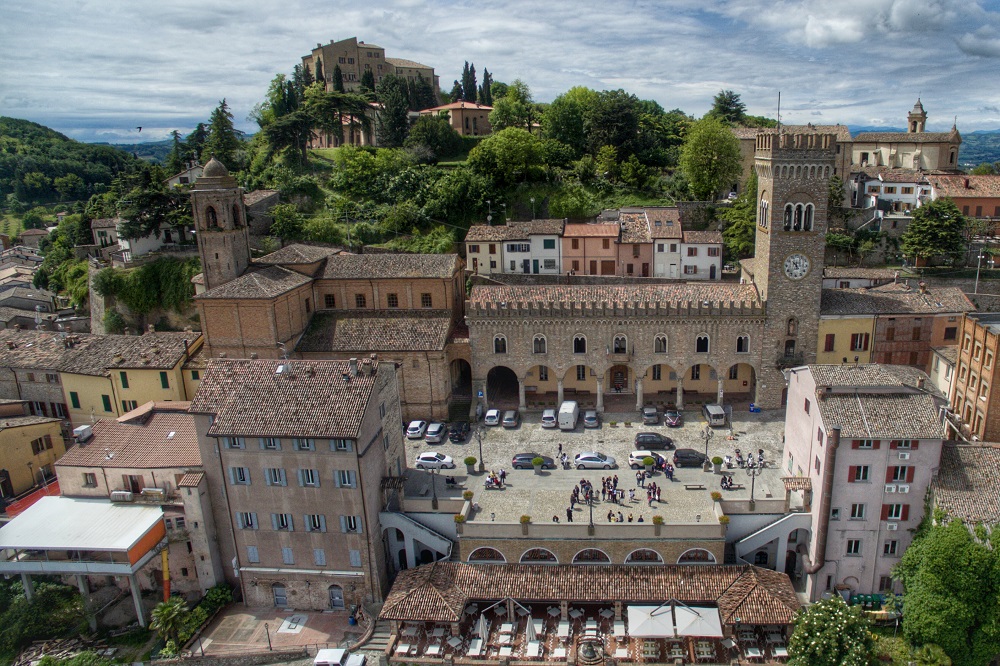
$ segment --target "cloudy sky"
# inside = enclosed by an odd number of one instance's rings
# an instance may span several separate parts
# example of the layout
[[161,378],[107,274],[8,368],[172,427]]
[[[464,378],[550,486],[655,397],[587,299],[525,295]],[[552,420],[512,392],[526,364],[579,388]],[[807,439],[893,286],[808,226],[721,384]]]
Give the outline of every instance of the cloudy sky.
[[374,3],[339,0],[199,0],[4,0],[0,34],[0,114],[40,122],[81,140],[123,142],[164,138],[173,128],[187,133],[225,97],[243,130],[256,129],[246,118],[276,73],[288,72],[317,43],[354,36],[385,48],[389,57],[406,57],[433,66],[447,91],[467,60],[505,82],[519,77],[529,84],[537,101],[548,101],[571,86],[624,90],[700,117],[720,88],[737,91],[752,114],[775,116],[779,90],[783,122],[905,126],[905,116],[919,94],[929,115],[929,130],[948,130],[956,115],[962,132],[1000,127],[1000,0],[500,0],[487,3],[468,0],[384,0]]

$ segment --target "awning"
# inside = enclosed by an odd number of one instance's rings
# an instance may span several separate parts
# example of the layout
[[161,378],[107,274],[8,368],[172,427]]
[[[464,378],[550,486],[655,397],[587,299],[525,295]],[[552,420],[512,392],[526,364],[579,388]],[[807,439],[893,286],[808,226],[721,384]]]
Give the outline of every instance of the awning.
[[719,638],[723,637],[720,617],[717,609],[705,607],[689,607],[681,605],[674,606],[676,632],[678,636],[689,636]]
[[676,602],[659,606],[647,606],[631,605],[627,607],[629,632],[629,636],[652,638],[671,638],[681,636],[690,636],[712,638],[723,638],[721,620],[717,608],[707,607],[689,607]]
[[629,636],[654,638],[675,637],[673,616],[670,605],[648,606],[631,605],[627,607],[629,632]]

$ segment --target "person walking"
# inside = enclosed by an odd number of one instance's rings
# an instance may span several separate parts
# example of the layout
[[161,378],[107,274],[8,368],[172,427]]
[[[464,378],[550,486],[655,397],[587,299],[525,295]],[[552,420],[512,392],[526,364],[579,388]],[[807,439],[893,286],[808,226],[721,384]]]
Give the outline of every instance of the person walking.
[[567,508],[566,513],[567,518],[567,522],[573,522],[573,512],[572,508]]
[[506,473],[505,469],[501,468],[500,471],[499,476],[501,484],[501,485],[505,485]]
[[674,468],[671,464],[667,464],[665,471],[666,477],[667,475],[668,480],[673,481],[674,479],[673,475],[674,473]]
[[661,489],[658,487],[656,491],[656,499],[659,504],[661,501]]
[[629,493],[629,500],[632,504],[635,500],[635,490],[630,488]]
[[563,446],[561,442],[558,445],[558,452],[560,456],[561,457],[563,453]]

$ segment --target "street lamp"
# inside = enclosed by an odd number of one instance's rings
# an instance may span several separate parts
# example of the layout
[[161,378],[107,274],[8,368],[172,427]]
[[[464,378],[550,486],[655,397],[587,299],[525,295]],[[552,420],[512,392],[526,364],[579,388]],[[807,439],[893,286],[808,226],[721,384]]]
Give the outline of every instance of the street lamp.
[[755,502],[754,497],[755,481],[756,477],[763,471],[763,467],[755,467],[751,468],[749,467],[745,470],[751,479],[751,490],[750,507],[751,511],[755,510]]
[[491,200],[487,200],[488,208],[488,214],[487,219],[488,225],[491,225],[492,219],[492,209]]
[[436,511],[439,507],[438,498],[436,492],[436,483],[437,469],[433,468],[429,470],[432,478],[432,509]]
[[269,652],[273,650],[269,633],[269,624],[265,622],[264,624],[267,640]]
[[536,220],[535,219],[535,198],[531,196],[530,201],[532,209],[532,221]]
[[477,423],[475,434],[478,442],[479,450],[479,473],[484,473],[485,467],[483,459],[482,438],[482,426]]

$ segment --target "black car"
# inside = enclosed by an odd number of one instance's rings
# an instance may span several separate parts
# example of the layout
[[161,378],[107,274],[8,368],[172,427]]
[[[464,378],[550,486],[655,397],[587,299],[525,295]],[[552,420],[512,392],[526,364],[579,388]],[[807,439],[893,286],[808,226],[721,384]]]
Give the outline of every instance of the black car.
[[471,428],[467,422],[452,423],[449,438],[450,442],[455,443],[463,443],[467,438]]
[[674,467],[693,467],[702,466],[706,460],[706,456],[702,453],[692,449],[678,449],[674,452],[673,459]]
[[669,427],[679,427],[683,425],[683,417],[680,411],[673,410],[664,411],[664,422]]
[[539,457],[543,460],[542,469],[555,469],[555,463],[552,457],[542,456],[536,453],[520,453],[513,456],[511,465],[515,469],[532,469],[533,465],[532,460]]
[[635,449],[640,450],[671,450],[675,448],[672,439],[656,433],[650,432],[641,432],[636,434],[634,442]]

